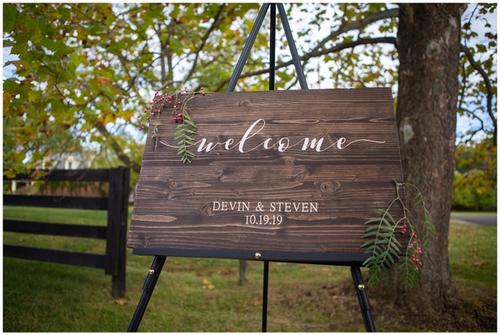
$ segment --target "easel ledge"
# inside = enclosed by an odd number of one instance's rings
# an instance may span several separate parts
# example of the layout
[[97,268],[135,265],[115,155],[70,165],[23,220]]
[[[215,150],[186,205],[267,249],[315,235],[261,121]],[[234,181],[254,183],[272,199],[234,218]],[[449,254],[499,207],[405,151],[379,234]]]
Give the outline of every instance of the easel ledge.
[[370,256],[365,253],[310,253],[292,252],[270,251],[262,250],[256,251],[225,249],[181,249],[159,248],[145,248],[137,247],[133,249],[133,254],[145,256],[149,256],[153,255],[158,256],[185,257],[216,258],[244,260],[251,260],[281,262],[328,265],[349,266],[362,266],[362,263]]

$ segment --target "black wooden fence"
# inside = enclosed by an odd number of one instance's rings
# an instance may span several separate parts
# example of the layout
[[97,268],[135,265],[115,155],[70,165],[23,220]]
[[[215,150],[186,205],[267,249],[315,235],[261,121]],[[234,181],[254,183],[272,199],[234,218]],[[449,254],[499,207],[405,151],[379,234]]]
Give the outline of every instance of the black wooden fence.
[[[126,239],[128,212],[129,182],[130,171],[126,168],[121,167],[113,169],[57,170],[50,171],[43,177],[36,180],[53,181],[98,182],[109,182],[108,197],[57,196],[4,194],[4,206],[27,206],[107,210],[107,226],[69,224],[47,223],[17,220],[4,219],[4,232],[11,232],[102,239],[106,240],[106,251],[105,255],[97,254],[65,251],[4,244],[4,256],[74,265],[84,266],[104,269],[106,275],[112,275],[112,294],[114,298],[124,297],[126,288]],[[13,178],[8,178],[4,176],[4,180],[33,180],[27,175],[18,175]]]

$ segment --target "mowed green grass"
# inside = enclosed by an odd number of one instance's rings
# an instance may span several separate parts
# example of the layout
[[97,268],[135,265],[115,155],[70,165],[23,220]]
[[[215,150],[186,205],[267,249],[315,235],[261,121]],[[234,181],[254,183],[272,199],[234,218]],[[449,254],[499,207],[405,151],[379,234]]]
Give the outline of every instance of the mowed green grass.
[[[4,258],[4,331],[125,331],[140,295],[143,280],[153,257],[136,256],[127,251],[127,299],[115,301],[110,297],[111,279],[103,270],[8,258]],[[238,261],[230,260],[170,257],[160,278],[140,329],[142,331],[260,331],[261,314],[262,262],[249,262],[248,276],[249,282],[244,286],[238,286]],[[301,264],[271,263],[268,320],[268,331],[364,331],[363,323],[358,311],[355,295],[336,295],[332,289],[346,284],[350,279],[349,268]],[[450,260],[454,279],[460,291],[469,296],[496,295],[496,227],[452,224],[450,235]],[[106,212],[38,208],[4,207],[4,217],[52,222],[106,225]],[[99,253],[104,252],[104,241],[88,239],[41,236],[26,234],[4,233],[4,243]],[[393,322],[386,316],[376,319],[378,330],[388,331],[408,330],[408,326]],[[342,313],[346,307],[350,312]]]
[[497,254],[497,227],[489,225],[485,226],[470,224],[451,224],[449,253],[450,263],[455,281],[461,286],[470,286],[479,289],[487,290],[492,288],[496,289],[497,277],[497,266],[496,262]]

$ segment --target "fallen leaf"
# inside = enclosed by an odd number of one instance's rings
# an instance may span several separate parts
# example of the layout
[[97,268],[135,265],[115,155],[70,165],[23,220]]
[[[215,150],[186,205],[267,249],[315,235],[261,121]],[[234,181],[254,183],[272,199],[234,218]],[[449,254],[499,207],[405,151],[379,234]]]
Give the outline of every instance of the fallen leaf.
[[115,299],[113,300],[113,304],[124,305],[126,305],[128,302],[128,300],[123,298],[118,298],[120,299]]

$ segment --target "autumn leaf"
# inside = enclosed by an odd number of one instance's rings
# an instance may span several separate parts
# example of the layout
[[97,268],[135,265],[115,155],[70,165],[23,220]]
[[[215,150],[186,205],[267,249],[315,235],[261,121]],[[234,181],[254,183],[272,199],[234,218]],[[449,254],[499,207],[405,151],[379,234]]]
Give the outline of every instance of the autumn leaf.
[[204,290],[205,289],[211,290],[215,288],[215,287],[207,278],[203,278],[202,282]]
[[131,119],[134,114],[134,111],[132,110],[125,110],[121,115],[121,116],[126,122],[130,122]]
[[123,298],[118,298],[120,299],[115,299],[113,300],[113,304],[122,305],[122,306],[128,304],[128,300]]

